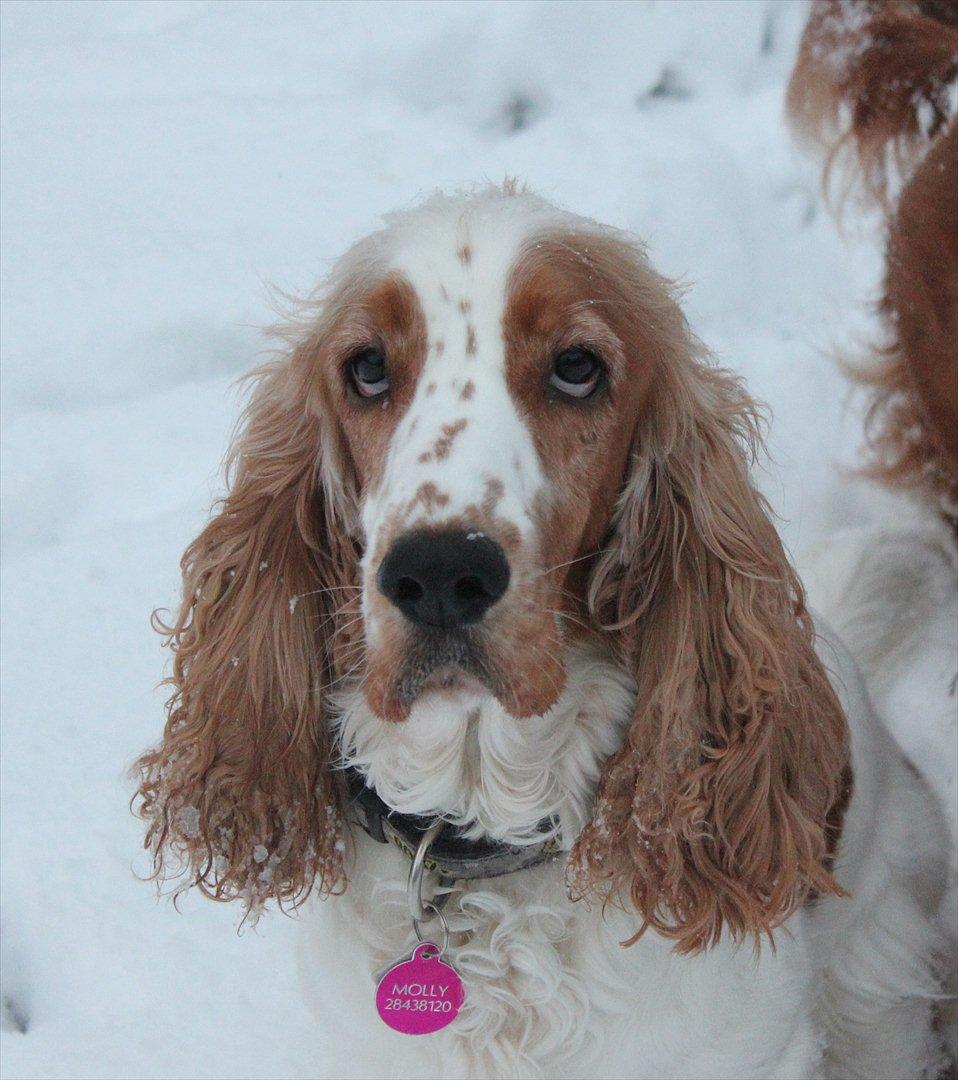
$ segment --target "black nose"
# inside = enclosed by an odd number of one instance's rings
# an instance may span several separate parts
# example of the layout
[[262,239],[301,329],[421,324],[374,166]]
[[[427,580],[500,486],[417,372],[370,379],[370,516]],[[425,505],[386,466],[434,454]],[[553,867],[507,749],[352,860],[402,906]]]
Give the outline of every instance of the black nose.
[[381,563],[377,576],[378,588],[412,623],[449,629],[477,622],[506,591],[510,575],[509,566],[503,550],[497,543],[477,532],[442,531],[404,534],[394,542]]

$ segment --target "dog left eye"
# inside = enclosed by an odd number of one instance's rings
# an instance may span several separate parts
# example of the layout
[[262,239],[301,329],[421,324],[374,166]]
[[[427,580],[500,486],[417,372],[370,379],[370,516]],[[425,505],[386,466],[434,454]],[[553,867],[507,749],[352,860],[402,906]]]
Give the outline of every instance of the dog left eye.
[[602,375],[602,364],[596,355],[584,347],[573,347],[562,352],[555,358],[550,381],[551,385],[568,396],[580,399],[590,396],[598,386]]
[[350,376],[355,389],[363,398],[374,398],[383,394],[389,389],[389,381],[386,369],[386,358],[380,350],[373,348],[366,348],[352,357],[349,364]]

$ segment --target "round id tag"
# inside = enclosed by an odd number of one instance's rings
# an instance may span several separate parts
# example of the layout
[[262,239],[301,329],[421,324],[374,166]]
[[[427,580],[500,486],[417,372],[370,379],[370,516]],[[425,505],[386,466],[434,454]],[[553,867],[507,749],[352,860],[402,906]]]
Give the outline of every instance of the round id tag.
[[455,969],[441,959],[439,947],[425,940],[417,945],[410,958],[395,965],[380,980],[376,994],[376,1006],[382,1020],[391,1028],[401,1033],[415,1035],[429,1034],[444,1028],[456,1018],[464,1001],[464,990],[462,981]]

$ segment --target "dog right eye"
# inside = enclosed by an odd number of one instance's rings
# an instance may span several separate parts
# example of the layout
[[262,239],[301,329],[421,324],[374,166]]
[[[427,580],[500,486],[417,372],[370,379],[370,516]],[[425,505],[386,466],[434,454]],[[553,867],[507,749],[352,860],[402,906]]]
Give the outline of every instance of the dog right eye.
[[377,398],[389,390],[389,381],[386,369],[386,358],[380,350],[372,347],[363,350],[352,357],[349,363],[349,373],[354,388],[359,395],[365,398]]
[[579,399],[589,398],[601,383],[603,372],[602,363],[596,355],[588,349],[577,346],[564,351],[556,357],[550,379],[551,385],[568,397]]

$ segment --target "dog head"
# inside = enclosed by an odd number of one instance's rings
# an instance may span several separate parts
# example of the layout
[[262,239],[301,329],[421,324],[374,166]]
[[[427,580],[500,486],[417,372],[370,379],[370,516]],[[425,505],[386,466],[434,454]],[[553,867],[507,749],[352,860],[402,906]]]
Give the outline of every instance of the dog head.
[[754,408],[734,377],[711,364],[690,332],[669,283],[654,271],[636,241],[507,187],[468,197],[435,198],[356,246],[286,331],[290,349],[261,375],[234,450],[230,487],[221,509],[184,555],[184,604],[171,627],[174,690],[164,742],[142,760],[142,806],[160,869],[170,851],[181,856],[196,883],[216,897],[297,899],[318,879],[326,890],[343,886],[347,834],[328,724],[329,694],[346,685],[362,695],[378,724],[402,725],[422,699],[489,694],[517,727],[550,711],[564,690],[569,649],[583,638],[602,641],[637,688],[626,740],[605,764],[592,819],[579,837],[571,861],[573,891],[626,894],[644,920],[690,949],[716,941],[724,925],[734,933],[768,931],[813,889],[835,888],[826,870],[825,826],[844,759],[844,719],[815,654],[801,589],[747,470],[756,435]]

